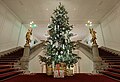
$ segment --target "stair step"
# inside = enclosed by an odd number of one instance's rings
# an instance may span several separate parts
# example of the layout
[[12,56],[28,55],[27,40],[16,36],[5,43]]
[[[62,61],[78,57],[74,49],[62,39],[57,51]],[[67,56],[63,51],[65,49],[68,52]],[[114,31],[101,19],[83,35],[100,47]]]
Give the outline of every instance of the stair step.
[[0,65],[14,65],[15,62],[0,62]]
[[19,60],[21,58],[16,58],[12,57],[14,58],[0,58],[0,60]]
[[120,62],[120,60],[103,60],[106,62]]
[[18,60],[22,57],[13,57],[15,56],[11,57],[9,57],[3,56],[5,57],[0,57],[0,60]]
[[120,69],[120,65],[110,65],[109,67],[113,68]]
[[120,56],[100,56],[103,58],[120,58]]
[[7,69],[2,69],[0,70],[0,74],[8,72],[17,70],[18,69],[10,68],[5,68]]
[[14,56],[10,56],[12,57],[7,56],[4,56],[0,58],[11,58],[9,59],[14,58],[20,58],[22,56],[16,56],[18,57]]
[[22,71],[16,71],[12,72],[8,72],[3,74],[0,74],[0,80],[3,80],[10,77],[17,75],[22,73]]
[[0,60],[0,62],[17,62],[19,60]]
[[111,68],[107,68],[109,69],[105,69],[108,71],[118,73],[120,74],[120,70],[119,69]]
[[0,65],[0,69],[8,68],[12,68],[14,66],[10,65]]
[[112,65],[120,65],[120,62],[110,62],[107,64]]
[[120,80],[120,74],[115,73],[108,71],[101,71],[103,72],[99,72],[110,77]]
[[[106,57],[117,57],[115,56],[120,57],[119,55],[111,54],[110,53],[108,54],[101,55],[99,56]],[[102,53],[101,52],[101,54],[102,54]]]
[[102,60],[120,60],[120,58],[102,58]]
[[[19,57],[23,55],[17,54],[10,54],[8,55],[4,55],[1,57],[14,57],[12,56],[16,57]],[[18,51],[17,53],[19,53]]]

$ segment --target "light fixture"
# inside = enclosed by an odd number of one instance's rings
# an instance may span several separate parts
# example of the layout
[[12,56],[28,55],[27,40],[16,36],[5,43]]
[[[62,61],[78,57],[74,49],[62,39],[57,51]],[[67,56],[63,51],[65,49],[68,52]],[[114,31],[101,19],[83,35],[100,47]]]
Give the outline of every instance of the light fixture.
[[89,27],[93,26],[92,22],[88,20],[88,22],[84,25],[88,27]]
[[32,20],[30,23],[30,27],[32,28],[36,28],[37,26]]

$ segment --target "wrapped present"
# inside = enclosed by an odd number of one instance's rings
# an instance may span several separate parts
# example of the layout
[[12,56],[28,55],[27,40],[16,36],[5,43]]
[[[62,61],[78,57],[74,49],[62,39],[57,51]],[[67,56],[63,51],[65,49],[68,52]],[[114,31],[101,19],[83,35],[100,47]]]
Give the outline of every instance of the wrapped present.
[[73,76],[74,75],[73,70],[73,66],[69,66],[71,67],[67,67],[67,76]]
[[46,65],[46,74],[49,75],[53,75],[52,65]]
[[67,69],[67,76],[73,76],[73,70],[71,69]]
[[67,76],[67,71],[66,64],[64,63],[60,63],[62,71],[63,69],[64,71],[64,76]]
[[57,71],[59,70],[54,70],[54,78],[64,78],[64,70],[61,70]]
[[64,71],[60,66],[60,64],[57,64],[54,71],[54,78],[64,78]]

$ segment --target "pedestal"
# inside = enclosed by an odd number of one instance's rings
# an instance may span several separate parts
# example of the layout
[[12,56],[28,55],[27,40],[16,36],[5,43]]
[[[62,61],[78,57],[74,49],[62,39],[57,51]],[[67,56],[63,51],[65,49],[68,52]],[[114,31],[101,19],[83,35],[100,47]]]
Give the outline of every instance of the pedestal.
[[93,57],[94,69],[93,73],[98,73],[101,68],[101,64],[102,60],[100,56],[99,57],[98,45],[97,44],[93,44],[92,47]]
[[30,46],[29,45],[25,45],[24,47],[24,51],[23,56],[20,61],[21,65],[21,69],[27,71],[28,71],[29,58],[30,48]]

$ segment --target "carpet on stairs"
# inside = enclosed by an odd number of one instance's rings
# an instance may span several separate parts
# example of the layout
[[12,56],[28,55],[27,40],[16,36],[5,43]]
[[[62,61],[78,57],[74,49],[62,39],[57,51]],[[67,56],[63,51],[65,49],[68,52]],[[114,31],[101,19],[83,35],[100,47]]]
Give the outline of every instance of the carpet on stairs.
[[[102,63],[103,63],[103,65],[106,64],[107,66],[106,66],[107,68],[104,68],[104,70],[99,72],[101,73],[108,76],[120,80],[120,55],[116,54],[116,53],[113,53],[113,51],[115,52],[114,50],[104,47],[99,48],[99,54],[102,59]],[[116,52],[118,52],[116,51]]]
[[8,53],[3,52],[6,53],[0,57],[0,81],[1,81],[14,76],[17,75],[22,74],[22,72],[19,68],[15,68],[16,65],[21,57],[22,57],[23,53],[23,48],[18,48],[14,50],[11,52],[6,52]]

